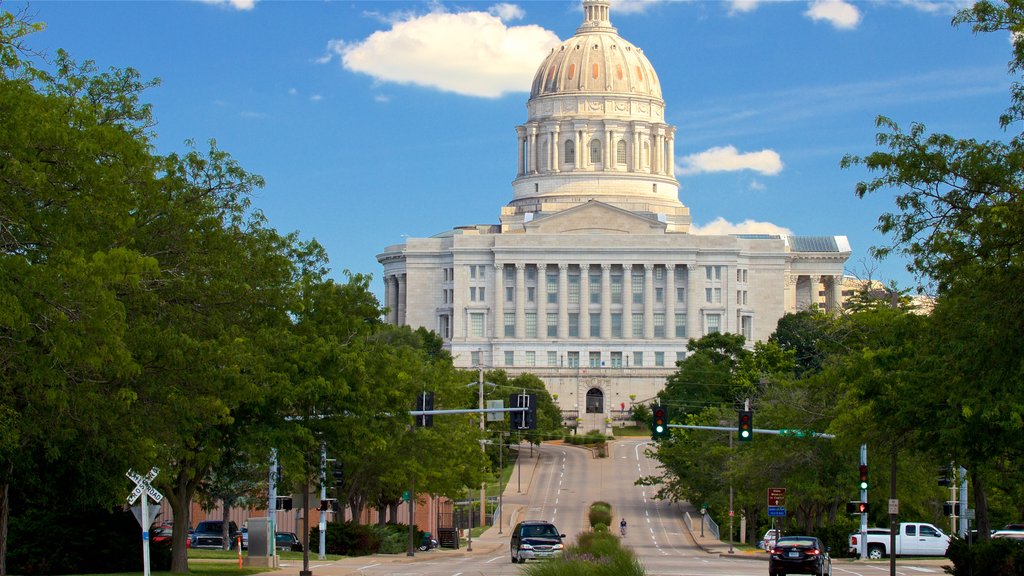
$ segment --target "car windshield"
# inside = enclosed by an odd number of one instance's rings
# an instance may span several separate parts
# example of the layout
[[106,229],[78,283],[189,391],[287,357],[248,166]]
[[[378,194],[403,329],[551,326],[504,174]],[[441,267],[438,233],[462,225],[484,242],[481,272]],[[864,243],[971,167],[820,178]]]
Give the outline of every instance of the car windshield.
[[524,529],[524,536],[529,537],[550,537],[559,536],[554,526],[548,525],[539,525],[537,526],[526,526]]

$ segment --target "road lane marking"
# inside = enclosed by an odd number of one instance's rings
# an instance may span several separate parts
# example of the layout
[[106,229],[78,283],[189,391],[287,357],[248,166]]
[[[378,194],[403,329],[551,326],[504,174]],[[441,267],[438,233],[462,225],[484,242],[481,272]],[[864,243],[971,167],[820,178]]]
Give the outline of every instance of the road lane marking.
[[363,570],[379,566],[382,564],[378,563],[369,565],[360,567],[359,566],[358,570]]

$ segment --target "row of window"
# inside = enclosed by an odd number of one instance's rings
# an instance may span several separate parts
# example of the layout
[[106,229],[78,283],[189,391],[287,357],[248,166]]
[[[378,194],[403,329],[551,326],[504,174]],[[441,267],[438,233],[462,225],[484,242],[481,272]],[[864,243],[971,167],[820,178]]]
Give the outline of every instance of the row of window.
[[[525,328],[525,338],[538,338],[537,314],[532,311],[524,314]],[[610,313],[610,327],[611,337],[623,338],[623,315],[619,313]],[[580,313],[567,313],[568,322],[567,331],[569,337],[576,338],[580,337]],[[545,337],[558,337],[558,313],[546,313]],[[631,314],[632,324],[631,337],[642,338],[644,334],[644,313]],[[655,338],[666,338],[665,313],[653,313],[654,334]],[[506,312],[503,320],[505,337],[516,337],[516,313]],[[601,313],[590,313],[588,317],[590,322],[589,335],[596,338],[601,336]],[[686,313],[676,313],[675,318],[674,335],[678,338],[686,338]],[[482,313],[472,313],[470,317],[477,316],[483,317]],[[484,336],[480,333],[471,333],[472,336]]]
[[[630,354],[619,351],[611,351],[606,355],[600,351],[592,351],[584,353],[577,351],[568,351],[563,354],[553,351],[549,351],[541,358],[545,360],[544,366],[553,367],[580,368],[582,359],[586,358],[586,367],[593,368],[616,368],[652,366],[657,367],[666,367],[666,352],[660,351],[646,354],[642,351],[635,351]],[[509,367],[518,366],[534,367],[539,365],[536,351],[520,351],[518,359],[516,351],[505,351],[503,355],[504,365]],[[682,361],[685,357],[685,351],[676,351],[675,356],[675,362]]]
[[[672,332],[667,332],[665,314],[656,312],[653,316],[653,332],[655,338],[666,338],[671,333],[676,338],[687,338],[687,314],[677,312],[674,316],[674,323],[669,328]],[[468,337],[481,338],[485,337],[486,314],[482,312],[471,312],[469,316]],[[531,312],[524,315],[524,338],[539,338],[537,314]],[[704,334],[720,332],[722,328],[722,314],[710,313],[704,315]],[[546,313],[543,337],[558,338],[558,313]],[[610,316],[610,338],[623,338],[623,314],[613,312]],[[516,313],[506,312],[503,318],[503,337],[508,338],[516,338]],[[630,337],[643,339],[645,330],[644,315],[640,313],[631,314],[632,324]],[[738,313],[737,320],[741,334],[748,340],[752,340],[752,328],[753,316]],[[580,338],[580,313],[568,313],[567,337],[572,338]],[[594,338],[601,338],[602,313],[590,313],[589,337]],[[447,322],[441,334],[447,333]],[[448,316],[443,316],[446,322]]]

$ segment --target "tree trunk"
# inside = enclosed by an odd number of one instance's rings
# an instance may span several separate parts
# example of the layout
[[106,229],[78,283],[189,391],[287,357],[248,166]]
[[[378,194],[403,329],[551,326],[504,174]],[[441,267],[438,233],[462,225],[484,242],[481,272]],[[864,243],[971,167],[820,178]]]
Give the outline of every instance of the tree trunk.
[[386,524],[386,520],[387,508],[383,506],[378,506],[377,513],[377,519],[378,525],[382,525],[382,526]]
[[224,551],[231,549],[231,536],[229,528],[229,514],[230,510],[228,500],[222,498],[222,513],[221,517],[222,523],[222,548]]
[[[391,523],[398,523],[398,514],[400,503],[396,501],[389,504]],[[410,524],[414,523],[410,519]]]
[[976,513],[976,528],[981,539],[988,539],[991,532],[991,523],[989,515],[987,499],[983,482],[981,478],[981,474],[977,472],[977,466],[975,465],[970,473],[973,486],[974,496],[974,502]]
[[352,520],[353,524],[361,524],[364,502],[362,496],[357,494],[354,494],[349,497],[349,505],[352,511]]
[[190,513],[190,507],[196,484],[190,482],[185,472],[180,472],[173,483],[168,501],[171,508],[174,521],[172,533],[172,559],[171,572],[177,574],[189,574],[187,541],[189,536],[188,532],[191,524]]

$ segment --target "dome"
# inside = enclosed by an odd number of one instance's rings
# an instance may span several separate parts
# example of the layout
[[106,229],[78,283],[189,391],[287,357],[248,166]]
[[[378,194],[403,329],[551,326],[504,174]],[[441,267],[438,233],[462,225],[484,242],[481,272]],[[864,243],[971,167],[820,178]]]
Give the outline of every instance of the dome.
[[668,232],[688,232],[690,220],[689,211],[679,200],[674,158],[675,127],[665,123],[665,105],[656,73],[642,50],[620,37],[609,19],[609,0],[582,0],[584,18],[575,35],[550,52],[536,72],[527,107],[527,121],[516,128],[518,144],[517,172],[512,184],[513,198],[501,212],[502,231],[525,232],[528,221],[596,200],[662,222]]
[[577,30],[575,35],[552,50],[536,72],[531,89],[531,99],[549,95],[564,95],[574,93],[595,93],[606,92],[641,95],[661,99],[661,90],[655,70],[641,50],[618,35],[608,18],[609,10],[609,0],[584,0],[584,22]]

